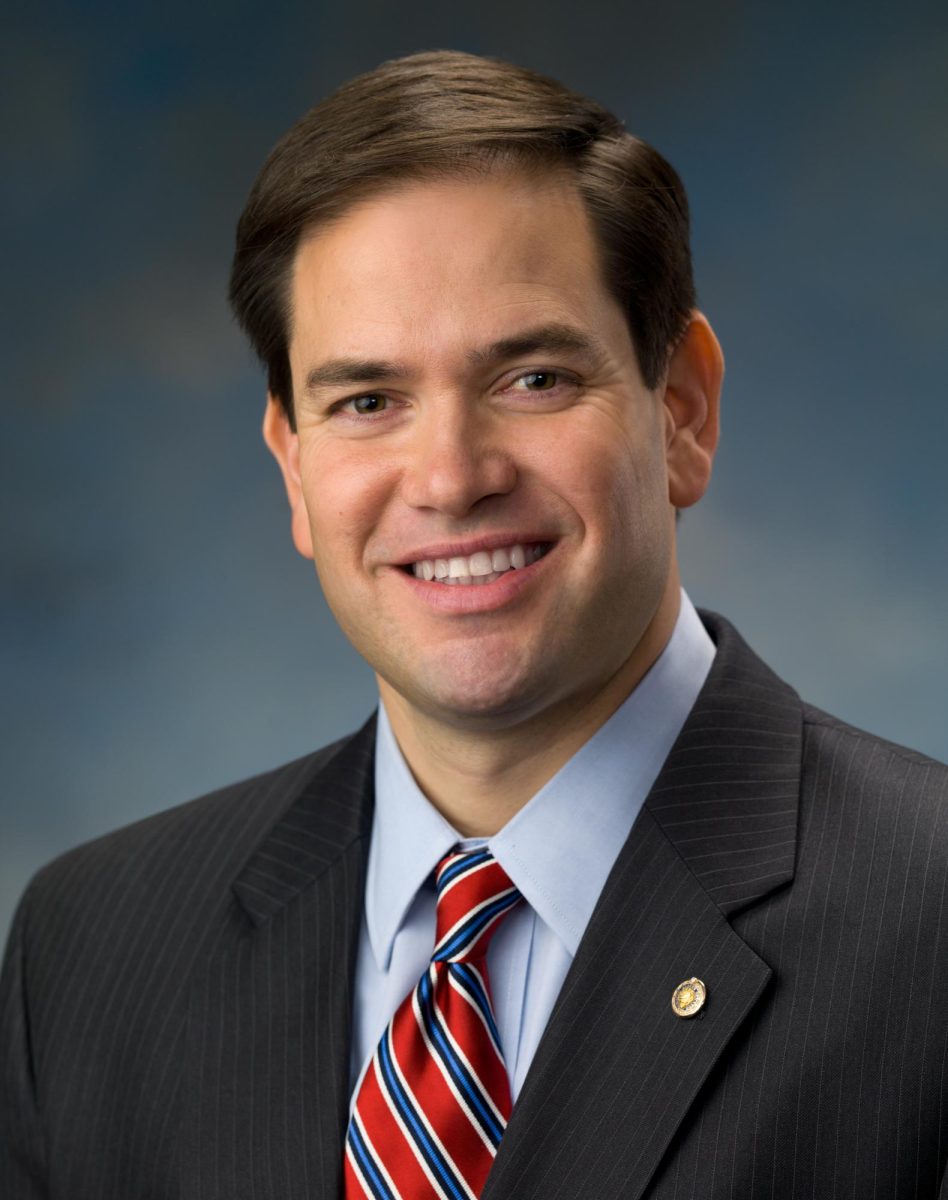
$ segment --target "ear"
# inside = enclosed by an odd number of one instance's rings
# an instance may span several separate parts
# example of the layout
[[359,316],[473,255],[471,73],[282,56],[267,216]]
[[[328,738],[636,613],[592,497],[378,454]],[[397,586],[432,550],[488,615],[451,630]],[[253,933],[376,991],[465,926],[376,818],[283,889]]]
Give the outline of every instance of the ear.
[[666,416],[666,457],[669,487],[669,501],[676,508],[686,508],[700,500],[708,486],[719,433],[719,401],[724,369],[723,355],[716,336],[704,315],[694,310],[684,335],[671,356],[668,369],[663,400]]
[[284,407],[273,395],[268,393],[262,432],[266,444],[276,459],[282,473],[291,512],[291,529],[294,543],[300,554],[309,559],[314,558],[311,534],[299,469],[299,436],[291,427]]

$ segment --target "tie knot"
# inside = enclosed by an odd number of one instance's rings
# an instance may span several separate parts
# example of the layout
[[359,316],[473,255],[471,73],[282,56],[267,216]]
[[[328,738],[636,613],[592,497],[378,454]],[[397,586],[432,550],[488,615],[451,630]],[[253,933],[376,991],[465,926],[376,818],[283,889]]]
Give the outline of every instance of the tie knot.
[[451,851],[437,866],[435,878],[437,893],[437,932],[433,961],[466,961],[484,957],[491,939],[501,921],[521,899],[521,894],[488,850],[479,849],[471,851]]

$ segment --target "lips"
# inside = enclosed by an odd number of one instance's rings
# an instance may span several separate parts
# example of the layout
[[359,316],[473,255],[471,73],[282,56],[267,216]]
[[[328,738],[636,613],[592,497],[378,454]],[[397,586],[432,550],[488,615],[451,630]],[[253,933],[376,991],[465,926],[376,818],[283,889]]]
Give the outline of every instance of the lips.
[[471,554],[421,559],[405,566],[416,578],[429,582],[435,582],[450,586],[476,586],[493,582],[509,571],[519,570],[537,561],[547,553],[552,545],[548,542],[520,542],[487,550],[478,550]]

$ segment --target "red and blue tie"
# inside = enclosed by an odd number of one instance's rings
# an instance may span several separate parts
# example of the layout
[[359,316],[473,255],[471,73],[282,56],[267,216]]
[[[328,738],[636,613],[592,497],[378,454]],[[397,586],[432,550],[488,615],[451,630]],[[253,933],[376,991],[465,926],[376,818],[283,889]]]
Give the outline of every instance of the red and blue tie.
[[448,853],[436,869],[437,905],[436,943],[429,969],[393,1015],[360,1085],[348,1129],[345,1162],[345,1200],[475,1200],[480,1196],[510,1114],[512,1097],[491,1002],[486,960],[487,947],[500,922],[522,897],[487,849],[480,849]]

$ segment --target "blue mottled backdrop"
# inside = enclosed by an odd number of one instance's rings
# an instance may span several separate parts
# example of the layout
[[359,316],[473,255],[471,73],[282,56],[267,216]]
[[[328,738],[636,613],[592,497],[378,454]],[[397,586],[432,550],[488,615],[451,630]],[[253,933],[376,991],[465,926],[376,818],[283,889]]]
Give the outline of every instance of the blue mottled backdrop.
[[28,875],[68,845],[311,749],[358,723],[374,701],[371,677],[335,630],[309,568],[291,549],[279,476],[259,441],[263,383],[223,301],[234,224],[250,182],[271,143],[305,108],[351,75],[399,53],[442,46],[501,55],[553,74],[608,104],[679,167],[692,196],[699,293],[728,353],[723,443],[711,495],[682,522],[684,577],[695,601],[727,612],[759,651],[811,700],[885,736],[948,759],[948,477],[948,299],[948,18],[940,5],[547,3],[272,3],[58,4],[10,4],[2,37],[3,453],[4,788],[0,796],[0,938]]

